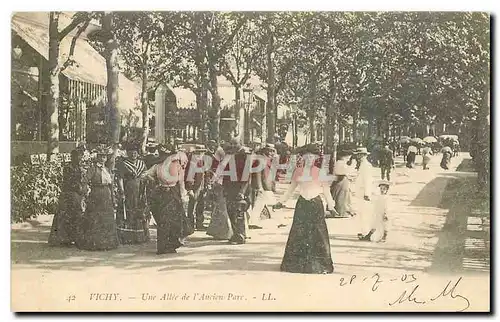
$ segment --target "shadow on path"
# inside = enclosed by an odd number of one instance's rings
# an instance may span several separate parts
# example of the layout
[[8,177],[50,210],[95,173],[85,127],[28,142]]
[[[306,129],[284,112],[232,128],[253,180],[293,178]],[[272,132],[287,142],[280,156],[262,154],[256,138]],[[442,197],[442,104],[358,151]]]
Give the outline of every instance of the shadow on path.
[[[455,178],[447,186],[440,205],[441,208],[449,209],[444,226],[437,236],[439,237],[434,254],[432,264],[427,271],[432,273],[451,272],[457,273],[472,272],[490,272],[490,226],[489,199],[485,200],[484,196],[477,194],[476,176],[468,172],[446,173],[446,177]],[[466,158],[463,162],[470,162]]]

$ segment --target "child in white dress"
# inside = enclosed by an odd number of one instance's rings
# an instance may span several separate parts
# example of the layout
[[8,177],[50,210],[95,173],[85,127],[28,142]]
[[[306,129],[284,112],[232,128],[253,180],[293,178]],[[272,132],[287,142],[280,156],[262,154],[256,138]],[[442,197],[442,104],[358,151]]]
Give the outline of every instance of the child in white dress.
[[361,238],[361,240],[377,242],[385,242],[387,235],[387,224],[389,209],[388,205],[389,203],[389,199],[387,194],[391,183],[385,180],[381,180],[378,185],[380,190],[380,195],[376,196],[373,200],[373,214],[371,228],[370,232],[366,235]]

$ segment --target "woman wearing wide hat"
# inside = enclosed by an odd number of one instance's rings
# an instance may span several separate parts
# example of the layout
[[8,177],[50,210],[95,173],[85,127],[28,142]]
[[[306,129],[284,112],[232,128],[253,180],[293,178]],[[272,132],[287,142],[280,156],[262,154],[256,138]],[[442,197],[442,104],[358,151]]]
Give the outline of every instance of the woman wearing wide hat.
[[422,150],[422,155],[423,163],[422,161],[423,169],[425,170],[429,170],[429,169],[428,165],[431,160],[432,151],[431,147],[431,143],[426,143],[426,145]]
[[123,244],[139,244],[148,241],[149,237],[149,229],[146,217],[146,186],[144,182],[141,178],[142,174],[147,170],[144,160],[139,159],[139,144],[130,143],[124,147],[127,149],[127,157],[123,159],[117,164],[118,188],[119,199],[117,216],[118,222],[118,230],[120,239]]
[[54,216],[48,241],[50,246],[69,246],[76,242],[80,237],[80,227],[84,206],[84,201],[85,191],[83,183],[83,179],[85,172],[81,161],[84,153],[84,149],[78,148],[71,152],[71,162],[63,168],[63,177],[61,191],[59,199],[59,206],[57,214]]
[[154,181],[155,185],[150,199],[151,203],[150,207],[157,226],[157,254],[160,255],[170,253],[177,253],[176,249],[182,246],[184,238],[193,233],[193,227],[189,225],[185,211],[184,204],[188,202],[188,195],[184,185],[184,171],[181,165],[181,159],[171,146],[161,145],[160,152],[167,157],[163,162],[155,165],[141,175]]
[[309,160],[322,152],[316,144],[310,144],[300,150],[303,154],[301,164],[298,164],[293,176],[291,186],[285,195],[275,208],[281,208],[290,197],[298,186],[300,195],[296,203],[292,226],[290,231],[281,266],[281,271],[297,273],[324,274],[332,273],[334,268],[331,254],[328,231],[325,219],[325,212],[321,194],[324,195],[330,209],[334,209],[334,202],[330,193],[328,182],[322,182],[320,175],[321,164]]
[[77,242],[77,246],[82,249],[91,250],[108,250],[117,248],[119,244],[115,219],[114,209],[113,180],[111,172],[105,165],[108,157],[113,152],[108,148],[100,146],[95,152],[96,156],[94,163],[88,170],[84,178],[84,183],[88,196],[86,200],[86,210],[82,222],[82,239]]

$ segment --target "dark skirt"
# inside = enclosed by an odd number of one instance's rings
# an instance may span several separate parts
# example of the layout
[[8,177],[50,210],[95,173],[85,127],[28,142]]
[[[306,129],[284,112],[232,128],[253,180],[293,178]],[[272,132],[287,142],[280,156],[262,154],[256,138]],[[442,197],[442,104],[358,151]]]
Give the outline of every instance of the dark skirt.
[[71,191],[67,192],[62,192],[59,199],[59,208],[53,219],[51,230],[48,241],[50,246],[67,246],[77,242],[81,233],[80,229],[83,211],[83,197],[81,194]]
[[118,229],[120,240],[122,244],[138,244],[146,242],[149,240],[149,225],[146,214],[145,190],[145,186],[139,178],[124,180],[124,203],[118,207],[123,219],[118,224]]
[[406,166],[409,168],[413,168],[415,164],[416,154],[413,152],[409,152],[411,153],[408,153]]
[[451,162],[451,159],[450,154],[446,153],[445,153],[442,158],[440,165],[444,170],[448,170],[450,166]]
[[112,196],[111,185],[101,185],[91,186],[91,192],[87,200],[87,208],[84,216],[82,220],[82,238],[77,242],[77,246],[82,249],[89,250],[108,250],[117,248],[119,243],[118,239],[117,228],[114,216],[114,212]]
[[281,271],[296,273],[307,273],[312,274],[333,273],[333,262],[331,258],[331,254],[328,231],[326,224],[323,203],[319,196],[310,200],[307,200],[300,196],[297,202],[292,225],[286,246],[284,255],[281,266]]
[[194,231],[193,227],[189,224],[182,201],[181,200],[179,187],[178,186],[172,187],[163,187],[159,186],[153,190],[151,209],[157,225],[157,253],[163,253],[172,251],[183,245],[180,240],[192,234]]
[[229,240],[233,235],[233,231],[230,220],[228,215],[227,208],[226,199],[225,199],[222,185],[218,184],[215,184],[213,189],[214,193],[214,205],[211,216],[211,220],[208,228],[206,233],[211,236],[218,240]]

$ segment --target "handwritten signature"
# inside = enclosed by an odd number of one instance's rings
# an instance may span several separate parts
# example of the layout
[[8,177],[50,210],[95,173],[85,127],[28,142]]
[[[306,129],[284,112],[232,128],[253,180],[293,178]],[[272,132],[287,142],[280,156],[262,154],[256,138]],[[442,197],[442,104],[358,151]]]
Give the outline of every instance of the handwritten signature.
[[442,299],[446,298],[457,299],[463,302],[464,306],[459,312],[464,311],[470,307],[470,303],[469,299],[462,295],[458,293],[457,288],[463,277],[459,277],[456,281],[453,286],[450,286],[454,283],[450,280],[439,294],[429,299],[425,299],[417,295],[417,291],[421,285],[415,285],[411,291],[404,290],[397,299],[389,304],[389,306],[393,306],[407,302],[410,303],[412,302],[416,304],[424,304],[435,301],[440,298]]

